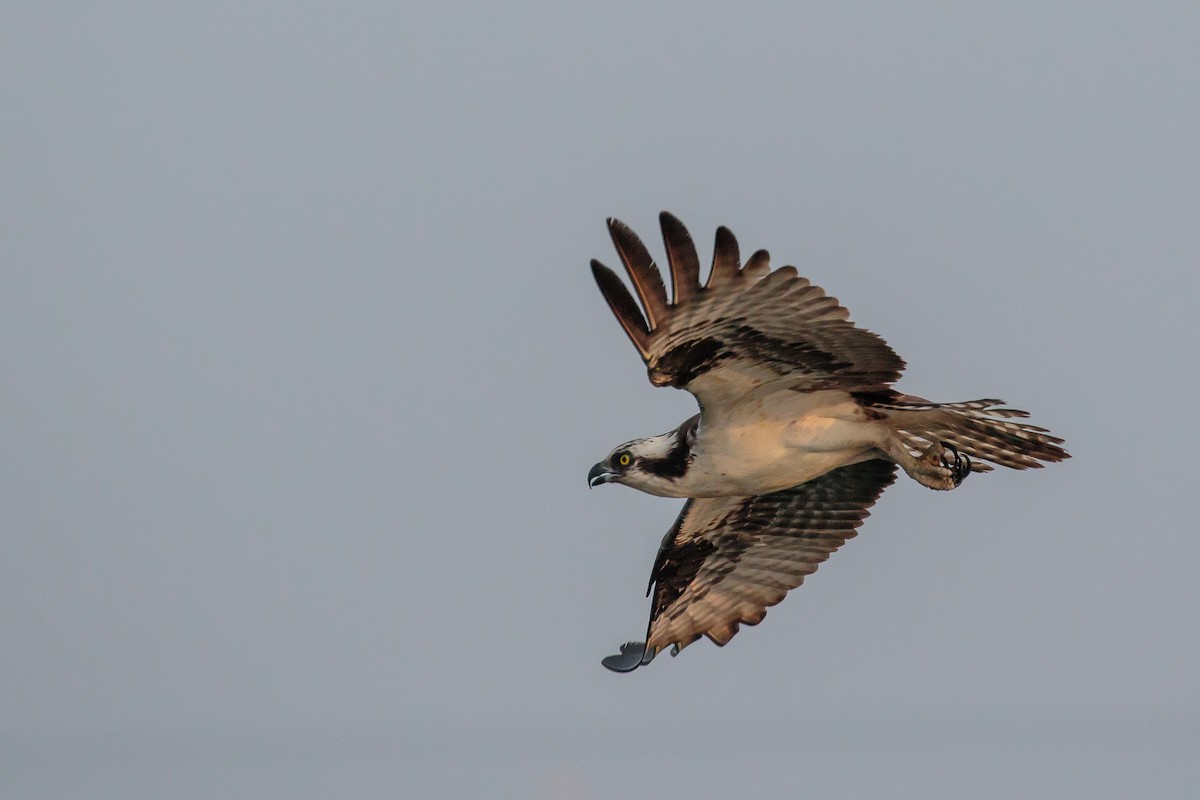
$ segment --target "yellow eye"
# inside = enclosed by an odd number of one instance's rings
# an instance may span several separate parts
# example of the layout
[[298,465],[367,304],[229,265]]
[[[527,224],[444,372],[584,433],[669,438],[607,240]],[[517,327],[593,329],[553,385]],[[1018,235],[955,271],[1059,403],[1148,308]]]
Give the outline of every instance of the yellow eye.
[[624,467],[628,467],[632,461],[631,455],[627,452],[622,452],[616,456],[616,461],[619,466]]

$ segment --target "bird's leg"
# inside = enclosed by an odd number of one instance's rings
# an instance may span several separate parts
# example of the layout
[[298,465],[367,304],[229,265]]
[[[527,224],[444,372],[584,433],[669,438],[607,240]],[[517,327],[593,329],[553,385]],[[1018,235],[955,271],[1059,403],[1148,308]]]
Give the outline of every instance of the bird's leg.
[[902,467],[909,476],[926,487],[937,490],[950,490],[958,487],[971,471],[971,462],[969,457],[961,453],[951,444],[934,440],[919,456],[913,456],[899,439],[893,439],[883,450],[887,457]]

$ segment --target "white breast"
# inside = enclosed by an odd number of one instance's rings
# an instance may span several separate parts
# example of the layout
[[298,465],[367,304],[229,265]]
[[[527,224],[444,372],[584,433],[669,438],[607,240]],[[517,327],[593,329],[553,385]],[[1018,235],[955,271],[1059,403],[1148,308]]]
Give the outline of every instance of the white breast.
[[884,431],[879,424],[868,419],[857,404],[842,390],[815,393],[777,392],[764,399],[747,404],[738,418],[702,425],[693,450],[693,460],[679,487],[687,496],[757,495],[785,489],[813,479],[833,469],[874,457]]

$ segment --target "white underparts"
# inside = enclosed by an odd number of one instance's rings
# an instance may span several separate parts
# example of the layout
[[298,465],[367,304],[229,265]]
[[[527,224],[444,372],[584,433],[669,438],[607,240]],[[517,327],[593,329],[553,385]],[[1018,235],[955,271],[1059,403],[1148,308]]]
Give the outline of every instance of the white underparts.
[[813,479],[839,467],[877,457],[890,432],[882,423],[870,419],[853,399],[840,390],[810,393],[780,392],[744,403],[737,418],[704,423],[697,435],[687,472],[680,478],[666,479],[651,475],[630,476],[629,485],[653,494],[682,497],[757,495],[789,488]]

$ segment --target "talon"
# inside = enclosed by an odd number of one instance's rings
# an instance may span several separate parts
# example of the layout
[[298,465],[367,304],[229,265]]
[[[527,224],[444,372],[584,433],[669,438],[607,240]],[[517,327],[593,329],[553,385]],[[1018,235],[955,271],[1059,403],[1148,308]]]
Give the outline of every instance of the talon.
[[952,471],[954,487],[959,486],[971,470],[971,459],[966,455],[961,453],[953,443],[943,442],[943,446],[953,453],[953,465],[942,461],[946,467]]
[[934,439],[916,458],[915,469],[905,468],[911,477],[927,487],[943,491],[957,488],[971,470],[971,461],[954,444]]

